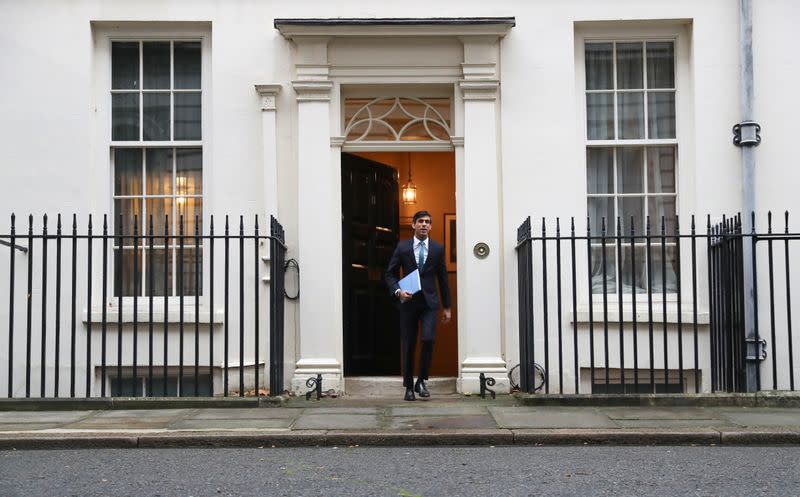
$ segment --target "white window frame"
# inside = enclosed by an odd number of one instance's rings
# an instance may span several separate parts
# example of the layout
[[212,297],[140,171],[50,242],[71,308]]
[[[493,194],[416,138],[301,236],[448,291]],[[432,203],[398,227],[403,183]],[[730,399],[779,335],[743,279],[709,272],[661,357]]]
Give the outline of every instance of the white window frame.
[[[98,205],[105,206],[104,212],[112,213],[109,219],[109,234],[113,236],[114,188],[114,169],[113,164],[115,148],[198,148],[202,149],[203,207],[203,226],[207,227],[213,190],[211,179],[212,156],[210,115],[212,86],[211,45],[211,24],[207,22],[116,22],[94,21],[92,25],[94,40],[94,79],[95,135],[97,170],[101,172],[102,184],[97,184],[97,191],[102,192],[103,198]],[[112,141],[112,87],[111,82],[112,60],[111,44],[118,41],[201,41],[201,140],[170,141]],[[203,293],[199,297],[198,320],[202,323],[210,322],[212,316],[208,307],[209,255],[209,245],[204,241],[202,253],[203,263],[201,268]],[[109,243],[109,269],[105,279],[109,289],[106,303],[107,320],[117,321],[119,297],[114,294],[114,238]],[[132,322],[134,318],[132,311],[133,300],[138,299],[138,318],[140,322],[149,320],[149,296],[123,296],[123,322]],[[184,319],[187,324],[195,321],[195,299],[193,295],[183,297]],[[170,295],[167,299],[169,322],[178,322],[180,313],[179,307],[180,297]],[[153,296],[154,319],[163,320],[164,296]],[[94,233],[102,233],[102,219],[94,219]],[[91,308],[92,320],[101,315],[100,309]],[[221,322],[222,318],[215,313],[214,322]],[[171,235],[178,233],[171,229]],[[140,138],[143,131],[140,125]]]
[[[675,169],[676,201],[676,213],[681,221],[681,233],[688,233],[690,217],[693,213],[696,202],[694,185],[695,181],[693,127],[693,95],[690,76],[691,72],[690,40],[691,36],[691,20],[676,20],[628,21],[598,21],[576,22],[574,43],[576,114],[581,150],[580,164],[582,168],[584,199],[583,212],[587,211],[589,194],[586,179],[588,148],[633,146],[648,147],[667,145],[676,147]],[[635,139],[589,140],[588,135],[586,104],[586,86],[585,47],[587,43],[616,42],[635,42],[640,41],[674,41],[675,72],[676,130],[675,139]],[[681,270],[683,305],[690,303],[694,298],[685,282],[691,281],[691,270],[683,257]],[[606,293],[606,300],[609,304],[608,320],[619,320],[618,311],[619,293]],[[669,304],[667,321],[672,323],[677,315],[677,293],[666,293],[666,300]],[[647,308],[641,306],[649,301],[647,293],[635,293],[639,320],[644,311],[646,321]],[[657,310],[654,302],[663,303],[662,291],[653,291],[653,319],[662,319],[660,304]],[[623,292],[624,321],[630,321],[631,293]],[[602,314],[603,292],[592,295],[595,320],[599,309]],[[583,290],[581,298],[584,310],[588,305],[588,293]],[[652,245],[653,254],[661,250],[659,243]],[[652,236],[660,234],[660,224],[657,230],[651,227]],[[645,134],[648,125],[645,109]],[[581,309],[578,314],[582,316],[585,312]],[[608,245],[616,250],[616,244]],[[615,127],[617,126],[615,105]],[[615,175],[615,192],[617,179]]]

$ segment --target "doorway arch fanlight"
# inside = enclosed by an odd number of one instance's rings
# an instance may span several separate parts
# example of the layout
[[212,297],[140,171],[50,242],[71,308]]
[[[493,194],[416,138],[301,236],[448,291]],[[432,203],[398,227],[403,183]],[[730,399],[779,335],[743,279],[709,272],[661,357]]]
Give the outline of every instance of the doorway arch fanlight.
[[346,143],[383,142],[427,142],[450,143],[452,135],[451,124],[451,98],[397,97],[361,98],[346,98],[344,112],[345,130],[344,135]]

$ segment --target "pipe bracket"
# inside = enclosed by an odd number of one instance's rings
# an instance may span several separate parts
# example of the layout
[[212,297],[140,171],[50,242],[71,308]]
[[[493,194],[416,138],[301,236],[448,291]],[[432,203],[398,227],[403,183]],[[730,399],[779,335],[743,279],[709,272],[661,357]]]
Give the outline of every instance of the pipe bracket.
[[733,140],[733,144],[740,147],[747,146],[758,146],[761,142],[761,138],[760,134],[761,128],[760,124],[754,121],[744,121],[733,126],[732,131],[734,135]]

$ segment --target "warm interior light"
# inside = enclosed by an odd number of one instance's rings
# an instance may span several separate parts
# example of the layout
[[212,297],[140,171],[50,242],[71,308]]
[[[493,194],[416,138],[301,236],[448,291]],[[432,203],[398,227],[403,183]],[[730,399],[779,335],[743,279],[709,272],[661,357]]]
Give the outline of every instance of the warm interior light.
[[415,204],[417,200],[417,190],[416,186],[413,182],[411,176],[411,170],[410,153],[406,154],[407,159],[408,179],[407,183],[403,185],[401,193],[403,202],[405,205]]
[[176,176],[176,189],[177,197],[176,201],[178,205],[183,205],[186,200],[185,196],[187,192],[187,177],[183,176]]

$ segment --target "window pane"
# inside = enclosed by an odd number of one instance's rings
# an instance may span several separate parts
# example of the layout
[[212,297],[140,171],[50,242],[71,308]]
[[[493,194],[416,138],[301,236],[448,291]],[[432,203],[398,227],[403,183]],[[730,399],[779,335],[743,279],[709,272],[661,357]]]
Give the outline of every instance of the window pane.
[[647,161],[648,192],[655,193],[672,193],[676,192],[675,172],[675,147],[653,147],[647,149],[648,163]]
[[623,293],[630,294],[634,289],[636,293],[642,293],[646,291],[646,255],[644,247],[634,247],[633,251],[630,245],[623,245],[622,256],[620,263],[620,277],[623,287]]
[[201,140],[201,93],[175,93],[175,113],[174,120],[175,140]]
[[616,293],[616,246],[613,240],[607,240],[606,251],[602,251],[602,246],[593,246],[592,249],[591,277],[592,283],[592,293]]
[[193,148],[189,149],[176,149],[176,177],[177,195],[197,195],[202,194],[202,149],[198,148]]
[[587,175],[588,193],[614,193],[613,176],[613,148],[587,148]]
[[618,93],[619,108],[618,112],[619,122],[619,137],[622,139],[639,139],[644,138],[644,116],[643,93],[639,92],[631,93]]
[[592,93],[586,95],[587,103],[587,135],[589,140],[597,140],[614,139],[614,97],[613,93]]
[[112,140],[117,141],[139,141],[139,93],[123,93],[121,94],[112,94]]
[[[183,252],[183,295],[188,296],[198,295],[202,294],[202,247],[193,247],[185,246]],[[197,262],[200,266],[197,271],[195,265]],[[180,251],[177,252],[180,259]]]
[[199,41],[195,42],[174,42],[174,56],[175,88],[180,89],[201,89],[201,46]]
[[[142,201],[139,197],[132,199],[114,199],[114,218],[109,220],[109,225],[112,233],[116,235],[120,233],[121,228],[123,235],[133,235],[134,217],[136,217],[139,224],[139,233],[142,233],[141,227]],[[133,246],[134,241],[132,236],[121,239],[124,246]],[[113,243],[118,244],[117,239]]]
[[660,234],[662,225],[662,216],[665,226],[666,235],[675,234],[676,224],[676,202],[674,196],[664,196],[652,197],[648,197],[648,211],[651,221],[651,232],[654,234]]
[[132,397],[134,396],[139,397],[143,395],[143,378],[137,378],[137,381],[134,385],[133,378],[119,378],[116,376],[109,376],[111,396],[114,397]]
[[170,93],[144,93],[144,120],[143,124],[144,132],[144,140],[155,141],[170,140]]
[[674,88],[674,63],[673,42],[647,42],[647,74],[648,88]]
[[112,89],[139,89],[139,42],[112,42]]
[[147,195],[167,195],[172,193],[173,173],[173,149],[169,148],[148,148],[146,154],[146,178],[147,176],[146,191]]
[[[145,277],[149,277],[152,269],[153,276],[152,287],[154,296],[165,296],[165,277],[166,279],[166,294],[171,296],[172,292],[173,271],[172,266],[173,260],[172,249],[168,250],[162,249],[154,249],[151,254],[150,250],[146,250],[148,267]],[[149,280],[144,287],[147,296],[151,288]]]
[[612,43],[587,43],[585,49],[586,71],[586,90],[613,89],[613,84]]
[[182,215],[183,223],[184,243],[186,245],[190,245],[194,243],[195,218],[197,218],[198,223],[197,226],[202,236],[202,198],[198,197],[177,197],[176,202],[176,221],[180,223]]
[[169,224],[168,226],[170,238],[170,244],[174,243],[172,236],[175,232],[174,228],[175,222],[172,206],[172,198],[146,198],[147,222],[149,228],[150,216],[153,218],[153,234],[157,237],[154,241],[154,245],[164,245],[165,223],[166,216],[169,216]]
[[622,89],[643,89],[643,45],[640,41],[636,43],[617,43],[616,47],[617,63],[617,88]]
[[675,96],[675,92],[648,92],[648,116],[649,138],[676,138]]
[[114,150],[115,187],[114,192],[115,195],[142,195],[142,153],[141,149],[118,149]]
[[143,42],[143,66],[144,88],[149,89],[170,89],[170,42]]
[[618,193],[644,193],[644,149],[639,147],[633,148],[625,147],[617,148]]
[[[114,296],[137,296],[141,295],[142,281],[142,267],[141,250],[127,249],[115,249],[113,254],[114,260]],[[134,257],[136,260],[136,272],[134,272]]]
[[[612,235],[615,233],[614,218],[614,199],[607,197],[590,197],[588,200],[588,215],[590,220],[591,232],[592,236],[601,236],[604,218],[606,225],[606,235]],[[609,224],[610,219],[611,223]]]
[[[664,245],[664,254],[662,257],[662,247],[659,240],[656,244],[654,239],[654,243],[651,249],[652,273],[652,290],[654,293],[663,291],[663,286],[666,282],[666,293],[674,293],[677,289],[677,280],[676,276],[677,264],[675,246]],[[662,260],[665,267],[662,269]]]
[[619,203],[619,212],[621,217],[622,235],[630,235],[631,231],[631,220],[633,217],[633,227],[638,234],[643,234],[645,230],[644,223],[644,197],[622,197],[618,199]]

